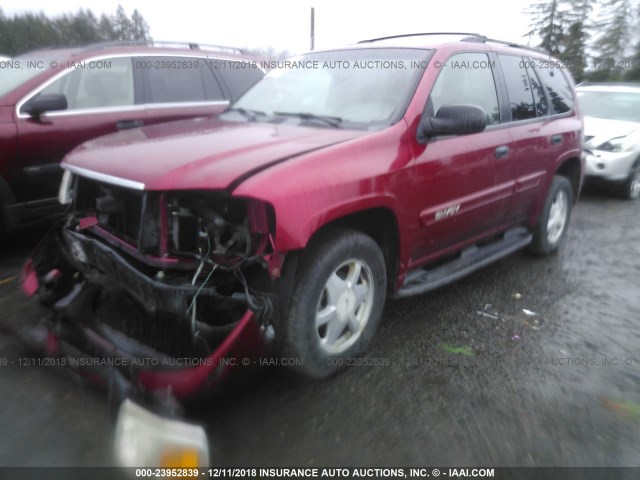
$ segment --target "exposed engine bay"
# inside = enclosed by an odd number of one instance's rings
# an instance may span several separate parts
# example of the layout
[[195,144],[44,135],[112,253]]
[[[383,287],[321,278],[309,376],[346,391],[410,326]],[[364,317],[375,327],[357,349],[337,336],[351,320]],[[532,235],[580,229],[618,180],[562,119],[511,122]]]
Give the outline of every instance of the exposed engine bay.
[[66,321],[89,327],[130,351],[178,357],[207,357],[223,342],[249,310],[263,330],[267,329],[274,313],[274,302],[266,258],[272,250],[273,217],[268,206],[255,200],[235,198],[223,193],[201,192],[160,192],[136,190],[76,176],[68,188],[72,191],[73,208],[62,228],[55,229],[46,237],[32,257],[32,264],[39,281],[38,294],[42,302],[52,307]]

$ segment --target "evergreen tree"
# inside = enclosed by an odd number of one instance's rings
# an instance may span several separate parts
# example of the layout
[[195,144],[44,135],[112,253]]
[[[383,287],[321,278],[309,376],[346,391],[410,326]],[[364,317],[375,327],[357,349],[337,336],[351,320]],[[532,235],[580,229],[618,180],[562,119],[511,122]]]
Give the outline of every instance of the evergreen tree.
[[559,55],[564,36],[564,32],[566,21],[566,14],[561,8],[561,0],[548,0],[535,3],[528,12],[533,16],[533,21],[530,25],[531,29],[527,35],[537,34],[541,39],[540,46],[547,52],[552,55]]
[[133,39],[132,32],[133,34],[133,28],[131,20],[127,17],[122,6],[123,5],[118,5],[115,16],[111,19],[114,27],[115,36],[116,36],[115,40],[119,40],[124,41]]
[[102,15],[98,24],[98,34],[102,42],[103,41],[107,41],[112,40],[116,38],[116,36],[113,24],[110,19],[106,14],[102,14]]
[[584,79],[586,70],[588,66],[587,50],[589,37],[589,16],[593,8],[591,0],[570,0],[569,4],[570,9],[565,15],[569,25],[566,32],[563,36],[560,51],[558,56],[567,66],[573,75],[576,82],[580,82]]
[[636,45],[634,54],[628,59],[630,67],[627,71],[625,76],[625,80],[633,82],[640,82],[640,41]]
[[59,34],[61,44],[68,45],[80,45],[98,42],[101,38],[98,29],[97,19],[91,11],[80,9],[76,15],[63,15],[54,19],[54,25]]
[[569,26],[567,34],[564,38],[562,44],[562,51],[558,56],[561,61],[565,64],[572,74],[577,83],[581,82],[584,78],[587,67],[586,42],[587,34],[584,29],[584,24],[581,22],[574,22]]
[[603,11],[601,23],[603,26],[596,42],[597,54],[595,58],[595,71],[591,79],[615,81],[620,80],[623,76],[622,64],[627,57],[627,48],[631,41],[631,21],[632,15],[631,0],[603,0],[602,7]]
[[131,35],[132,39],[137,40],[145,40],[149,39],[149,27],[144,19],[137,9],[135,9],[132,15],[131,20]]
[[114,16],[102,15],[99,20],[90,10],[80,9],[76,14],[66,14],[50,19],[42,13],[37,14],[29,13],[7,17],[0,8],[0,53],[12,56],[39,48],[62,46],[79,46],[104,41],[125,40],[149,40],[149,27],[140,12],[135,10],[130,20],[126,15],[123,8],[119,6]]
[[628,60],[629,64],[629,69],[626,71],[625,80],[631,81],[640,82],[640,5],[639,5],[635,12],[634,21],[632,25],[632,31],[635,32],[635,40],[633,53]]
[[53,23],[43,13],[37,14],[29,13],[9,20],[7,36],[8,44],[0,46],[0,50],[14,56],[18,53],[49,45],[55,46],[60,44],[60,37],[58,32]]

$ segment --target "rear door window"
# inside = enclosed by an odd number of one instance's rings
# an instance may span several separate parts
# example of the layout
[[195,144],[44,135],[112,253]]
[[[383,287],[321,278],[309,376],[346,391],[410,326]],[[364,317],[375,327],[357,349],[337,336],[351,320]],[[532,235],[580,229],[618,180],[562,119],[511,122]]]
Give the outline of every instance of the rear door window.
[[512,119],[514,121],[529,119],[537,117],[532,88],[527,74],[526,65],[522,57],[509,55],[498,55],[504,76],[506,85]]
[[204,102],[208,100],[201,71],[200,59],[192,57],[158,56],[140,58],[136,63],[146,77],[145,90],[146,103],[173,103]]

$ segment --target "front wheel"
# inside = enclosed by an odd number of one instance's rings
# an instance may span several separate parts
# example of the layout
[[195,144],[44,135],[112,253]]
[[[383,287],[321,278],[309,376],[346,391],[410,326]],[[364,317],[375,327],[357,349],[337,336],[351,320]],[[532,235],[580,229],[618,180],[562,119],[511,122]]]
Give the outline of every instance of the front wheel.
[[571,185],[567,178],[560,176],[555,176],[552,181],[547,196],[543,210],[533,231],[533,239],[528,250],[540,255],[545,255],[553,253],[557,251],[564,240],[570,219],[571,213],[573,195]]
[[628,178],[623,185],[622,192],[621,192],[624,198],[630,200],[635,200],[640,198],[640,163],[633,167]]
[[[353,362],[353,358],[361,354],[369,343],[377,328],[384,304],[386,291],[386,272],[384,258],[379,247],[373,239],[360,232],[344,229],[330,229],[311,242],[301,265],[290,307],[283,324],[283,353],[299,372],[306,376],[318,378],[329,376],[340,368]],[[292,356],[297,362],[291,362]]]

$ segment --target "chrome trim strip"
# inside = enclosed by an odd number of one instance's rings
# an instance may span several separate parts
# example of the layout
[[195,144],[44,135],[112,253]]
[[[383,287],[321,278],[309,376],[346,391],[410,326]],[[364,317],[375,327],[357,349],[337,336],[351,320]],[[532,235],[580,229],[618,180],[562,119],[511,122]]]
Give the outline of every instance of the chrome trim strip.
[[[130,112],[143,111],[153,109],[169,109],[186,108],[203,107],[228,106],[230,102],[226,100],[219,100],[221,101],[201,102],[167,103],[147,104],[141,104],[130,106],[120,106],[85,109],[81,109],[60,111],[55,111],[44,113],[41,117],[45,119],[50,118],[75,116],[106,113]],[[29,118],[29,115],[22,115],[18,118]],[[202,112],[203,117],[208,113]]]
[[62,168],[80,176],[95,180],[101,182],[110,184],[122,187],[141,191],[145,189],[145,184],[143,183],[114,176],[86,169],[72,165],[64,164],[63,163]]
[[[103,113],[133,112],[139,111],[143,113],[145,109],[144,105],[122,105],[124,106],[105,107],[58,111],[46,112],[40,116],[44,119],[48,118],[67,117],[77,115],[85,115]],[[29,118],[28,115],[21,114],[18,118]]]

